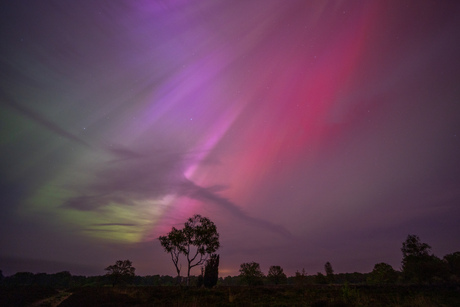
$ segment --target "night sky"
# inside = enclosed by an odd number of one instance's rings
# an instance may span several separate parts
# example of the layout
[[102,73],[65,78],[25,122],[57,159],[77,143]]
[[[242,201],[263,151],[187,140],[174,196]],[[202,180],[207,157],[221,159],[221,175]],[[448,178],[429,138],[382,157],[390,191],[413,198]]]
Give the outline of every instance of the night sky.
[[175,274],[174,266],[157,239],[196,213],[214,220],[220,235],[220,276],[237,275],[240,263],[257,261],[266,274],[270,265],[280,265],[289,276],[304,268],[309,275],[323,270],[329,260],[335,272],[370,272],[376,263],[385,262],[400,270],[402,243],[409,234],[417,234],[439,257],[460,250],[460,1],[293,1],[215,1],[144,1],[8,1],[0,7],[0,268],[5,276],[21,271],[54,273],[68,269],[72,274],[103,275],[105,267],[120,259],[131,259],[138,275]]

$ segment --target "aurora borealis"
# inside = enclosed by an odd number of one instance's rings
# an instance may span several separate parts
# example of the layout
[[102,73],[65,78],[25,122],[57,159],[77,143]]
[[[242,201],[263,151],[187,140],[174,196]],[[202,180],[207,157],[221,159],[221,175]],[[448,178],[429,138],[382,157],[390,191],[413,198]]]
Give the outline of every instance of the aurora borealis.
[[375,263],[386,262],[399,270],[401,242],[412,232],[431,245],[438,256],[460,250],[460,18],[460,4],[455,1],[185,1],[17,1],[1,4],[0,182],[1,236],[0,267],[7,275],[18,271],[69,270],[76,274],[103,274],[103,268],[119,259],[130,259],[139,274],[174,274],[174,267],[156,239],[197,212],[215,222],[221,237],[220,276],[236,275],[241,262],[257,261],[265,272],[270,265],[280,265],[289,275],[304,267],[309,275],[323,270],[324,262],[330,261],[336,272],[369,272]]

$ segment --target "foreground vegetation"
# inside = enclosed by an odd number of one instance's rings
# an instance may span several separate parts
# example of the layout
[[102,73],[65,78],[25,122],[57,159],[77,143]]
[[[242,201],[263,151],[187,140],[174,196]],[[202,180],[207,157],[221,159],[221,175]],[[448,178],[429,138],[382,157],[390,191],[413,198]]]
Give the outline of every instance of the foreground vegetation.
[[[287,277],[280,265],[270,266],[267,276],[262,272],[259,263],[253,261],[241,264],[238,276],[218,277],[219,255],[214,253],[220,245],[215,226],[209,219],[196,215],[185,223],[184,229],[174,229],[166,236],[160,237],[161,244],[170,255],[177,272],[177,277],[155,275],[151,276],[136,276],[131,260],[120,260],[104,269],[108,272],[103,276],[73,276],[67,271],[54,274],[21,272],[5,278],[0,269],[0,306],[59,306],[63,307],[82,306],[400,306],[460,306],[460,251],[446,255],[441,259],[432,254],[430,245],[420,241],[419,236],[409,234],[401,249],[403,255],[401,271],[396,271],[387,263],[377,263],[371,273],[350,273],[334,274],[331,262],[325,262],[325,274],[307,275],[304,269],[296,272],[295,276]],[[187,277],[181,277],[179,259],[182,254],[187,259]],[[190,276],[190,269],[200,264],[202,269],[200,276]]]
[[[34,286],[12,287],[0,287],[0,306],[58,306],[62,307],[83,306],[401,306],[460,306],[460,292],[458,288],[447,286],[391,286],[347,285],[309,285],[300,287],[291,285],[275,286],[235,286],[227,287],[221,286],[210,289],[205,288],[172,286],[168,287],[160,286],[98,287],[81,287],[69,289],[62,293],[50,288]],[[65,295],[65,299],[61,302],[56,297]],[[53,305],[56,301],[61,304]]]

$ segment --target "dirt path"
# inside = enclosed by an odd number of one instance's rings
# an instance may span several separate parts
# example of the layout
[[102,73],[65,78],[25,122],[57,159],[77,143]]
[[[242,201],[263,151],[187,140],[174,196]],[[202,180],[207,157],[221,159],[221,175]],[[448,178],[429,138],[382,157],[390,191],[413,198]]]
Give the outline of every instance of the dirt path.
[[71,295],[73,294],[65,291],[59,291],[59,293],[53,296],[36,302],[30,305],[30,307],[39,307],[43,306],[50,307],[56,307]]

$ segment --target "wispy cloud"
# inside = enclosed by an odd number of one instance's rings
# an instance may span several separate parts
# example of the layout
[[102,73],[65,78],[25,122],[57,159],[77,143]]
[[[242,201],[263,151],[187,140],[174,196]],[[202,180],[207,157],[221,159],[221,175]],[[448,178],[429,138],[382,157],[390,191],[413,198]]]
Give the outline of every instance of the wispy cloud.
[[82,139],[60,127],[60,126],[47,119],[42,115],[35,111],[11,100],[5,97],[5,93],[2,93],[2,104],[3,104],[15,110],[24,116],[48,130],[56,134],[69,140],[77,143],[86,147],[90,147],[90,145]]
[[214,187],[201,187],[197,185],[191,181],[186,181],[184,185],[187,196],[199,200],[217,205],[222,207],[229,211],[234,216],[255,226],[268,230],[272,232],[277,233],[287,238],[293,238],[292,234],[284,227],[270,222],[269,221],[250,216],[244,212],[241,208],[234,203],[228,199],[219,195],[216,191],[218,191],[222,188],[220,186]]
[[[208,187],[202,187],[187,179],[183,175],[184,166],[194,158],[188,153],[170,152],[162,152],[140,153],[120,147],[108,149],[116,157],[115,164],[113,160],[95,173],[97,180],[82,187],[77,187],[81,195],[67,199],[62,206],[84,211],[97,211],[113,202],[125,206],[135,206],[136,201],[142,201],[148,199],[161,199],[169,194],[179,197],[186,197],[215,205],[224,208],[235,217],[250,224],[291,239],[292,234],[284,227],[259,218],[253,217],[245,213],[238,205],[218,193],[227,187],[220,185],[216,185]],[[105,226],[119,224],[104,224]]]

